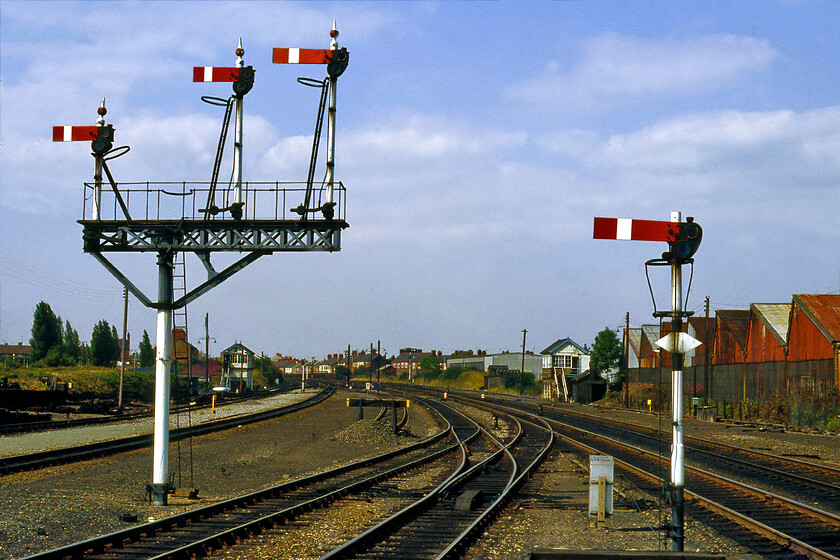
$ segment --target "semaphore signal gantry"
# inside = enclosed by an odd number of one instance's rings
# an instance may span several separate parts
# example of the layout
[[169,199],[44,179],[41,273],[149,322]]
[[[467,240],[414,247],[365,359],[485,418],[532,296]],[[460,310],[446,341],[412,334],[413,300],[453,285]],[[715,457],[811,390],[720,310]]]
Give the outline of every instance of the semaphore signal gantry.
[[[157,311],[157,343],[153,480],[148,486],[152,503],[163,506],[171,486],[168,480],[169,406],[169,375],[171,360],[172,311],[183,307],[261,257],[275,252],[340,251],[341,231],[347,227],[344,186],[335,180],[335,136],[337,79],[347,67],[350,58],[347,49],[337,47],[338,30],[332,22],[330,49],[274,48],[273,63],[325,64],[328,76],[324,79],[298,78],[300,84],[322,88],[307,181],[295,182],[248,182],[243,180],[243,100],[255,85],[255,68],[245,65],[241,38],[236,49],[236,62],[234,67],[193,67],[193,82],[232,82],[233,94],[227,99],[203,95],[202,101],[225,108],[217,150],[209,182],[116,182],[107,162],[129,152],[128,146],[114,148],[114,126],[104,122],[107,111],[103,98],[95,126],[54,126],[53,141],[90,141],[94,165],[94,182],[85,183],[82,226],[84,251],[92,255],[143,304]],[[107,253],[156,252],[159,278],[157,298],[147,295],[109,260]],[[207,279],[174,300],[173,279],[174,256],[179,252],[195,254],[207,271]],[[318,185],[314,182],[320,136],[327,101],[327,159],[324,180]],[[231,116],[234,120],[233,164],[229,183],[220,185],[219,179]],[[210,256],[215,252],[236,252],[244,255],[221,271],[215,269]],[[111,188],[103,190],[103,172]]]

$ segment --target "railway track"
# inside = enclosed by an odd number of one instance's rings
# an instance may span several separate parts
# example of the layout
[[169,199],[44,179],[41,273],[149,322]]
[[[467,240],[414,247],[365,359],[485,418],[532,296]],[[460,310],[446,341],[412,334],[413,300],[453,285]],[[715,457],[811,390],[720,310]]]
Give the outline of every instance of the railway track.
[[[23,455],[11,456],[0,458],[0,475],[5,475],[26,470],[38,469],[54,465],[86,460],[151,446],[153,442],[153,433],[137,436]],[[329,397],[335,390],[335,386],[328,386],[318,394],[304,401],[277,409],[265,411],[245,416],[237,416],[169,431],[172,442],[209,433],[228,429],[247,424],[266,420],[311,406]]]
[[[840,516],[821,508],[811,506],[769,490],[766,485],[752,485],[709,470],[686,465],[686,513],[717,527],[768,558],[815,558],[835,560],[840,556]],[[614,438],[598,433],[596,418],[589,416],[585,426],[574,425],[565,418],[565,411],[560,412],[545,409],[546,420],[557,432],[561,442],[583,453],[612,455],[617,464],[635,484],[655,494],[665,485],[662,473],[668,470],[668,452],[643,448],[618,439],[649,442],[650,433],[640,434],[627,426],[617,426],[611,421]],[[834,476],[834,469],[800,461],[791,461],[787,458],[777,458],[765,453],[759,454],[760,461],[750,467],[749,457],[755,452],[738,453],[738,468],[742,475],[747,472],[754,478],[769,478],[766,462],[774,462],[772,486],[788,485],[788,492],[804,482],[799,474],[786,472],[777,465],[785,464],[792,468],[809,470],[816,483],[820,477],[830,478]],[[522,403],[494,403],[514,415],[522,412]],[[721,458],[718,453],[705,450],[711,463]],[[476,398],[468,398],[466,402],[477,402]],[[700,440],[691,443],[700,447]]]
[[[401,510],[351,540],[322,556],[320,560],[352,558],[398,559],[411,558],[455,558],[460,556],[502,509],[528,477],[541,463],[553,444],[553,435],[548,426],[537,421],[511,419],[516,428],[507,441],[502,442],[492,436],[487,428],[483,430],[484,436],[471,446],[470,455],[482,457],[472,467],[449,479],[422,499]],[[444,404],[432,403],[439,411]]]
[[[806,501],[836,515],[840,515],[840,469],[830,466],[689,436],[685,436],[684,441],[687,461],[700,468],[715,472],[723,476],[737,479],[749,484],[762,487],[796,501]],[[544,407],[546,417],[562,419],[567,424],[603,435],[626,441],[648,450],[669,455],[671,434],[660,430],[621,422],[616,420],[554,407]]]
[[297,520],[315,510],[323,509],[349,497],[371,492],[397,477],[430,464],[444,462],[448,468],[438,469],[450,479],[465,469],[468,465],[466,444],[480,435],[479,427],[461,416],[449,411],[443,431],[409,447],[286,483],[132,528],[28,557],[32,559],[89,559],[178,558],[205,555],[231,546],[245,538],[268,531],[286,531],[295,529]]
[[[41,432],[45,431],[124,422],[151,417],[154,413],[151,411],[87,418],[62,420],[40,421],[0,425],[0,435],[8,435]],[[289,390],[293,388],[292,384],[287,384],[279,388],[248,395],[228,395],[222,400],[214,406],[218,407],[250,400],[266,398]],[[203,402],[199,402],[189,407],[180,405],[172,410],[173,414],[184,412],[188,409],[194,411],[209,408],[213,406],[209,397]]]

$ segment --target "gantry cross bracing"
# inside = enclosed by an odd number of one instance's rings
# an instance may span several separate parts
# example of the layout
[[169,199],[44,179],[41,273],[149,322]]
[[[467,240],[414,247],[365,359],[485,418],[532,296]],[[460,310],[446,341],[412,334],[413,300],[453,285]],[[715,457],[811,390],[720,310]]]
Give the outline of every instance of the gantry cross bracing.
[[238,220],[192,221],[185,220],[127,221],[108,221],[79,220],[83,227],[84,249],[87,253],[104,252],[145,252],[167,250],[182,252],[233,251],[266,251],[270,252],[287,251],[340,251],[340,232],[348,225],[342,220],[319,221],[283,220],[272,221],[256,220]]

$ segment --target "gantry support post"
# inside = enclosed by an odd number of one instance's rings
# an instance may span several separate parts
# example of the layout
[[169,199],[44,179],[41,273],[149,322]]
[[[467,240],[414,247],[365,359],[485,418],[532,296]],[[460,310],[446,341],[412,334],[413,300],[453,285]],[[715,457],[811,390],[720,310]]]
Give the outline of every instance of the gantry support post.
[[169,464],[169,417],[172,323],[173,276],[174,260],[174,252],[166,250],[158,253],[159,281],[157,319],[157,341],[154,418],[153,477],[151,488],[151,497],[153,505],[166,505],[167,499]]
[[[671,525],[672,539],[672,551],[679,552],[684,551],[684,457],[683,434],[683,367],[684,355],[676,343],[672,355],[672,373],[671,377],[672,399],[672,416],[673,422],[670,476],[672,515]],[[675,262],[671,264],[672,304],[672,336],[678,337],[682,330],[682,323],[683,305],[681,263]],[[678,212],[672,212],[671,222],[681,222],[681,214]]]

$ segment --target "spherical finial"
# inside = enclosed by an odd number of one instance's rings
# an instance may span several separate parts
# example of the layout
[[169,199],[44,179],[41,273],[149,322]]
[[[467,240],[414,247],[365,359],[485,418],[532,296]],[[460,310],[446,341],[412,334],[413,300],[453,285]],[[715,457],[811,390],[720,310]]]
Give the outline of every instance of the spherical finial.
[[235,52],[237,56],[236,65],[238,67],[243,67],[244,65],[243,56],[245,51],[242,45],[242,40],[240,36],[237,48]]
[[331,42],[330,46],[331,50],[335,50],[338,48],[337,39],[338,35],[339,37],[339,32],[336,27],[336,23],[334,19],[332,27],[330,32]]
[[105,98],[103,97],[100,107],[97,110],[98,117],[97,120],[97,126],[104,126],[105,122],[104,117],[107,113],[107,110],[105,106]]

